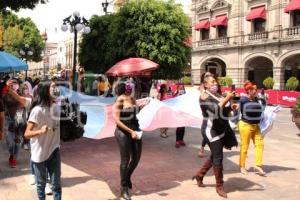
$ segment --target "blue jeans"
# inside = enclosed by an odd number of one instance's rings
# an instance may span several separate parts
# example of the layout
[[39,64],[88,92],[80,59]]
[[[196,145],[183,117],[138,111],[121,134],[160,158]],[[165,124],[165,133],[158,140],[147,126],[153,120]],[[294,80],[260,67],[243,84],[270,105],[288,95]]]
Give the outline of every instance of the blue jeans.
[[57,149],[55,149],[51,155],[46,161],[39,163],[32,162],[35,175],[36,178],[38,199],[41,200],[45,200],[45,188],[47,181],[47,172],[49,173],[52,186],[53,198],[55,200],[61,200],[62,193],[61,182],[61,167],[60,152],[58,147]]
[[21,142],[22,136],[17,134],[19,133],[16,131],[15,124],[15,120],[12,120],[10,117],[6,116],[5,119],[5,127],[6,137],[6,141],[10,155],[12,155],[16,156],[18,153],[21,146]]

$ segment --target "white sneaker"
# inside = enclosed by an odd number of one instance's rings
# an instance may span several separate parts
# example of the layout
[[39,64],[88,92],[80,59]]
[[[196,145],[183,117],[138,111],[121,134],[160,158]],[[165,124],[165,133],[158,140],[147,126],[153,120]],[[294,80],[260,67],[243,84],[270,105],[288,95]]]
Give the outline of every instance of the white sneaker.
[[52,193],[51,184],[49,183],[47,183],[45,189],[45,194],[47,195],[51,195]]
[[31,185],[35,185],[36,184],[35,177],[34,175],[30,175],[29,180],[29,184]]

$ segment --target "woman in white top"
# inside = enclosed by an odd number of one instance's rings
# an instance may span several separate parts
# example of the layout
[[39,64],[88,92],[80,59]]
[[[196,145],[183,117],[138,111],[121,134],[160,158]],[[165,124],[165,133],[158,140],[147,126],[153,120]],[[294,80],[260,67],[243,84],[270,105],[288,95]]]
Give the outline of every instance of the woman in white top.
[[47,172],[49,173],[52,185],[53,196],[54,200],[60,200],[62,191],[61,186],[61,164],[59,146],[60,148],[60,142],[59,119],[60,113],[58,108],[56,104],[55,105],[55,100],[59,94],[59,90],[54,82],[47,82],[43,83],[40,83],[38,87],[38,94],[37,99],[33,102],[32,107],[28,121],[27,128],[25,134],[25,138],[31,138],[31,158],[36,178],[37,192],[39,200],[45,200],[45,189],[47,178]]

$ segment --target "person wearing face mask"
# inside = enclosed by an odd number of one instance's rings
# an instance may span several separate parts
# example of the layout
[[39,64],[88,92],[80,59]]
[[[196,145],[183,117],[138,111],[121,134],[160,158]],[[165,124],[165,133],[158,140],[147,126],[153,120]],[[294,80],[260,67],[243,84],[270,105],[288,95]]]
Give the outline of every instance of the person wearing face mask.
[[59,200],[62,198],[61,175],[60,145],[60,113],[59,108],[56,103],[57,95],[55,95],[57,88],[55,82],[42,82],[38,84],[37,95],[31,106],[25,136],[27,139],[31,139],[31,159],[36,181],[38,200],[45,200],[45,188],[47,184],[47,178],[49,174],[54,200]]
[[222,197],[227,198],[227,194],[224,190],[223,183],[223,148],[226,147],[224,137],[225,139],[225,130],[229,128],[229,124],[228,120],[229,114],[232,108],[229,102],[234,96],[235,92],[229,92],[224,99],[219,92],[220,88],[218,87],[218,83],[214,76],[210,73],[206,73],[204,77],[203,83],[204,89],[200,96],[200,106],[202,111],[203,117],[203,122],[201,128],[202,135],[207,139],[208,143],[211,153],[210,157],[205,161],[203,165],[197,173],[193,178],[194,180],[195,178],[199,187],[204,187],[203,180],[206,173],[213,167],[213,171],[215,176],[216,182],[216,191],[218,195]]
[[115,132],[115,136],[119,146],[121,159],[120,166],[120,173],[121,197],[127,200],[130,200],[131,198],[128,190],[132,188],[131,176],[138,164],[141,156],[142,148],[142,142],[141,135],[139,135],[140,131],[138,120],[136,116],[139,112],[139,108],[134,97],[131,96],[132,89],[131,85],[121,82],[116,86],[115,91],[117,98],[115,103],[113,107],[113,116],[119,130]]
[[240,169],[242,174],[247,174],[248,172],[245,167],[245,164],[250,140],[251,138],[253,142],[255,147],[255,167],[254,167],[256,174],[263,176],[266,174],[262,168],[263,152],[264,145],[263,136],[261,135],[260,128],[259,124],[262,117],[263,109],[264,111],[264,105],[259,103],[257,96],[257,89],[256,85],[249,81],[245,81],[244,88],[247,94],[247,96],[242,97],[240,101],[241,115],[241,119],[238,124],[240,135],[241,142],[240,155]]
[[[16,116],[17,126],[17,130],[19,133],[19,134],[23,136],[23,146],[24,150],[29,150],[29,140],[27,140],[24,136],[26,128],[27,119],[28,115],[28,109],[30,108],[20,107],[17,111]],[[32,97],[30,94],[27,84],[24,83],[20,85],[19,95],[26,98],[32,99]]]
[[[9,95],[10,91],[7,96],[6,94],[3,98],[5,109],[5,124],[6,142],[8,149],[10,155],[8,161],[10,167],[12,168],[16,168],[17,162],[17,156],[22,143],[22,134],[19,133],[17,129],[17,125],[16,116],[18,109],[22,108],[23,107],[13,96]],[[13,80],[8,80],[9,84],[9,88],[12,92],[17,94],[19,90],[19,85],[17,80],[15,79],[11,79]]]

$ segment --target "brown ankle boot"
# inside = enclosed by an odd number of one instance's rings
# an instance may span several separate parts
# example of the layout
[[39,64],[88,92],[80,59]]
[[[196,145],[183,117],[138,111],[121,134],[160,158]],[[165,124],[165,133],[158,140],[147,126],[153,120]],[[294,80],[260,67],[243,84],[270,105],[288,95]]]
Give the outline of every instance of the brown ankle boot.
[[225,191],[224,192],[223,182],[224,184],[223,177],[223,168],[219,166],[213,166],[213,169],[216,181],[216,192],[217,192],[219,196],[226,198],[227,198],[227,195]]
[[197,181],[198,186],[201,187],[205,187],[205,185],[203,183],[203,179],[205,175],[209,170],[212,166],[212,162],[210,160],[206,160],[203,165],[201,169],[198,171],[196,175],[192,177],[192,180],[196,179]]

